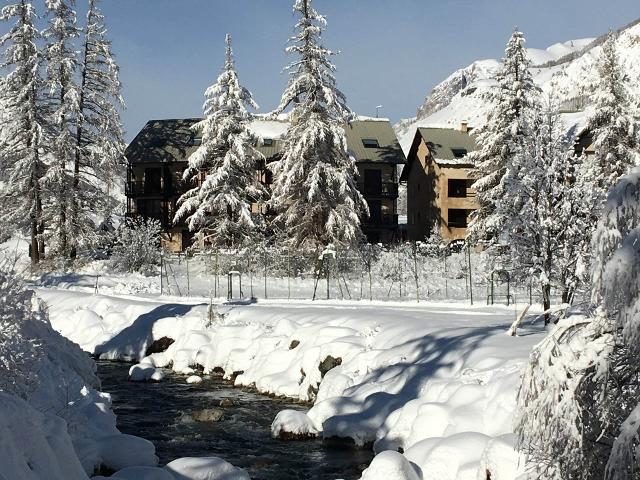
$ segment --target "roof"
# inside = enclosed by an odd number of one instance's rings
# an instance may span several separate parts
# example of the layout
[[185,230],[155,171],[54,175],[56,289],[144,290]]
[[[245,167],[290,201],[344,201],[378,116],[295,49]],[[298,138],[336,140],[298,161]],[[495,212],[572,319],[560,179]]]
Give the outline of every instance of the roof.
[[[147,123],[127,148],[126,155],[130,163],[172,162],[185,161],[195,150],[194,140],[196,136],[191,127],[201,119],[169,119],[167,120],[152,120]],[[358,162],[376,162],[398,164],[405,164],[406,160],[391,124],[388,120],[359,118],[346,127],[345,131],[349,150]],[[259,138],[257,149],[267,158],[271,158],[280,153],[283,141],[281,137],[289,124],[281,120],[269,120],[258,117],[251,122],[250,127]],[[362,139],[376,139],[380,148],[365,148]],[[265,140],[271,140],[271,145],[265,145]]]
[[419,127],[416,132],[413,143],[409,152],[407,163],[404,168],[401,177],[401,181],[407,181],[412,162],[416,156],[419,145],[422,140],[426,143],[435,162],[441,165],[452,166],[469,167],[474,165],[465,157],[460,158],[453,152],[459,149],[468,152],[476,151],[477,147],[475,140],[469,133],[457,129],[437,128]]
[[190,128],[201,119],[168,119],[164,120],[152,120],[148,122],[128,146],[126,150],[126,157],[130,162],[141,163],[154,163],[158,162],[165,163],[180,161],[185,161],[196,149],[194,144],[195,132]]

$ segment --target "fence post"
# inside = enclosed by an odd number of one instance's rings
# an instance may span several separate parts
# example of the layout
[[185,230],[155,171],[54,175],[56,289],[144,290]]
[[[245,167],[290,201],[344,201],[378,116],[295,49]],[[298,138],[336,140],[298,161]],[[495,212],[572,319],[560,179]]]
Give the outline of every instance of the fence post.
[[267,253],[266,248],[263,247],[264,261],[264,298],[266,299],[268,298],[267,283],[267,263],[268,265]]
[[291,267],[291,250],[289,247],[287,250],[287,270],[288,290],[288,300],[292,299],[291,298],[291,274],[292,276]]
[[470,244],[467,245],[468,255],[468,262],[469,278],[469,282],[470,302],[472,306],[474,302],[473,297],[472,273],[471,260],[471,255]]
[[187,275],[187,296],[190,297],[190,281],[189,262],[188,256],[185,252],[186,271]]
[[418,257],[417,252],[417,243],[414,239],[413,244],[414,267],[415,282],[416,284],[416,300],[418,304],[420,300],[419,283],[419,269],[417,257]]

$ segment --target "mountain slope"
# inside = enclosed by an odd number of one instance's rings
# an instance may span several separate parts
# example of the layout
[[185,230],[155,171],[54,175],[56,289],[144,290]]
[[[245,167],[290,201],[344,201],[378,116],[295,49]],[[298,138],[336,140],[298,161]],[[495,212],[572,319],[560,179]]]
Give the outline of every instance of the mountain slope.
[[[479,60],[467,67],[455,72],[432,90],[418,111],[416,118],[401,121],[395,128],[405,153],[410,147],[416,128],[426,126],[456,128],[463,120],[476,128],[485,123],[488,111],[485,95],[495,84],[494,77],[501,65],[500,60]],[[555,91],[559,98],[568,128],[583,124],[591,104],[590,94],[597,79],[596,65],[605,36],[594,39],[588,38],[553,45],[545,50],[528,49],[535,82],[546,92]],[[631,79],[640,79],[640,19],[619,31],[620,35],[617,42],[621,59]],[[640,96],[640,81],[630,81],[632,93]]]

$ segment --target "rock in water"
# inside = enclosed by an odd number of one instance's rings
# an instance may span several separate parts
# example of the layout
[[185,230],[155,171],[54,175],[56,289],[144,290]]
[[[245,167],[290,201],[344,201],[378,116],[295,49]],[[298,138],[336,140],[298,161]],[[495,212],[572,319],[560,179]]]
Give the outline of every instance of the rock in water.
[[223,418],[224,414],[223,410],[217,409],[203,409],[205,410],[194,411],[191,415],[194,421],[201,422],[215,422],[219,421]]

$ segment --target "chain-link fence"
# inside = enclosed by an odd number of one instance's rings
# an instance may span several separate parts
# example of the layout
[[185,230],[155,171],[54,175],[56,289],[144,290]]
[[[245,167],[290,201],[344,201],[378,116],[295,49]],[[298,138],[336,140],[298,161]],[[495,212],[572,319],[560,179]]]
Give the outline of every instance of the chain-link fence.
[[[313,251],[303,251],[261,246],[236,250],[220,249],[192,254],[164,254],[162,259],[161,292],[166,295],[236,299],[283,299],[302,300],[325,299],[387,301],[462,300],[476,303],[495,303],[504,304],[541,302],[539,291],[532,283],[514,282],[507,271],[496,271],[488,274],[483,255],[467,248],[453,253],[447,249],[417,242],[390,246],[366,245],[358,249]],[[554,292],[554,300],[559,302],[559,292]]]

